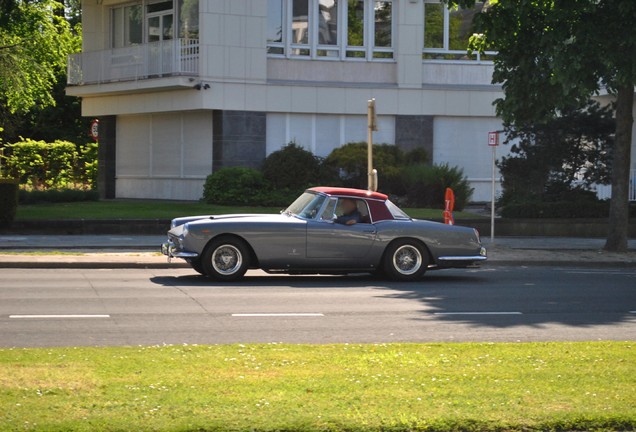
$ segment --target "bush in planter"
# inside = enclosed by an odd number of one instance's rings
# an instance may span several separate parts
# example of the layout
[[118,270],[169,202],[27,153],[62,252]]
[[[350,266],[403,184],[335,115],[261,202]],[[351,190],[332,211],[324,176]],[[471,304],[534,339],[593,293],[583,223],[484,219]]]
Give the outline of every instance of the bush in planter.
[[18,203],[18,193],[19,185],[18,180],[9,178],[0,178],[0,226],[9,225],[13,222],[16,214]]
[[260,171],[254,169],[241,167],[228,167],[220,169],[207,177],[204,187],[203,200],[208,203],[212,204],[227,205],[261,205],[259,200],[262,196],[263,191],[269,190],[270,186]]

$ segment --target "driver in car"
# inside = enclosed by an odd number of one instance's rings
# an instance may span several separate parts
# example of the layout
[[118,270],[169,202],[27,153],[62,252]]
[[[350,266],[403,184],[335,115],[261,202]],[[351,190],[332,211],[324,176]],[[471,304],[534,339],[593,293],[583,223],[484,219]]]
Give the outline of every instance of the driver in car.
[[335,222],[341,224],[351,225],[362,222],[362,216],[357,207],[356,203],[353,199],[345,198],[341,200],[342,210],[343,208],[343,214],[335,219]]

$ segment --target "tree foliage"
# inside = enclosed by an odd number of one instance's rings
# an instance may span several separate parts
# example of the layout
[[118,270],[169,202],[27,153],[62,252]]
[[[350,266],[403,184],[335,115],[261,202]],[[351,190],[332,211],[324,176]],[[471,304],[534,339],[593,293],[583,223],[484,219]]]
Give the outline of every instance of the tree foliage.
[[[566,111],[582,107],[590,97],[606,91],[615,96],[616,125],[612,169],[612,196],[610,208],[609,233],[605,249],[622,251],[627,250],[629,170],[633,119],[632,114],[636,76],[636,3],[632,0],[492,0],[486,12],[477,16],[480,33],[471,37],[471,48],[482,51],[495,50],[493,82],[502,85],[505,97],[496,101],[496,109],[506,125],[524,127],[537,123],[544,123]],[[473,6],[475,0],[447,0],[451,6]]]
[[24,112],[37,105],[46,106],[55,103],[51,93],[60,72],[65,70],[67,55],[80,49],[80,41],[65,16],[64,4],[54,0],[3,0],[0,21],[0,101],[10,113]]
[[[567,195],[567,191],[576,191],[580,189],[588,189],[595,184],[606,184],[610,182],[611,150],[614,144],[613,135],[615,128],[615,123],[612,110],[606,106],[602,108],[598,102],[590,101],[584,109],[563,111],[561,115],[542,123],[531,124],[521,127],[510,126],[505,130],[509,141],[514,142],[511,148],[511,156],[503,157],[498,164],[503,178],[503,194],[500,200],[500,206],[512,203],[539,202],[549,200],[551,194]],[[595,194],[591,192],[593,199]]]

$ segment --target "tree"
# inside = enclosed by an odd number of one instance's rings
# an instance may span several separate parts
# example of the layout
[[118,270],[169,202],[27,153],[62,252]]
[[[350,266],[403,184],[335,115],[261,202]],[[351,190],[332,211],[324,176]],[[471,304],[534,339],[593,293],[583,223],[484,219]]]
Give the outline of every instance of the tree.
[[10,113],[25,112],[36,105],[45,106],[55,104],[51,92],[60,73],[65,70],[67,54],[79,50],[79,38],[73,33],[70,23],[66,20],[64,4],[54,0],[2,0],[2,12],[0,19],[0,102]]
[[[608,234],[605,250],[626,251],[629,216],[628,190],[629,186],[629,170],[633,120],[632,113],[636,74],[636,3],[632,0],[491,0],[489,7],[476,18],[481,34],[474,35],[471,41],[472,48],[482,51],[489,50],[499,51],[494,60],[493,83],[501,83],[506,97],[495,101],[497,112],[506,125],[527,125],[544,122],[559,115],[563,110],[581,107],[591,97],[605,91],[614,96],[616,127],[612,166],[612,190]],[[475,0],[448,0],[451,6],[473,7]]]
[[561,115],[541,124],[533,124],[522,127],[511,126],[506,128],[507,139],[515,142],[511,148],[511,156],[503,157],[498,164],[503,180],[503,193],[499,201],[502,206],[517,203],[539,202],[551,200],[569,201],[568,197],[574,199],[584,196],[597,202],[596,194],[589,189],[592,184],[608,184],[610,180],[609,165],[614,136],[615,124],[612,111],[608,106],[601,107],[598,102],[591,101],[581,110],[565,110]]

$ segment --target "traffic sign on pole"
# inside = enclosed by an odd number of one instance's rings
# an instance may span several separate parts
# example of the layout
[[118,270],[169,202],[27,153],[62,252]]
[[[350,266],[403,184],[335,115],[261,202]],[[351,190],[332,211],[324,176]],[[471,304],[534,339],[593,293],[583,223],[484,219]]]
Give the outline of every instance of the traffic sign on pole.
[[488,133],[488,145],[491,146],[498,146],[499,144],[499,132],[495,131],[493,131]]
[[491,224],[490,231],[491,244],[494,244],[495,238],[495,216],[496,194],[496,149],[499,144],[499,131],[492,131],[488,133],[488,144],[492,149],[492,166],[491,189]]
[[98,119],[94,119],[91,123],[90,128],[90,135],[93,139],[96,143],[99,139],[99,121]]

